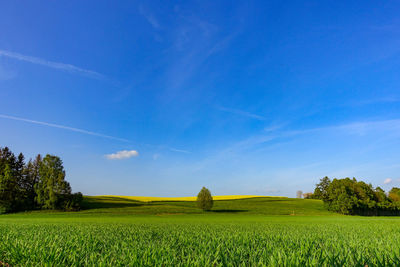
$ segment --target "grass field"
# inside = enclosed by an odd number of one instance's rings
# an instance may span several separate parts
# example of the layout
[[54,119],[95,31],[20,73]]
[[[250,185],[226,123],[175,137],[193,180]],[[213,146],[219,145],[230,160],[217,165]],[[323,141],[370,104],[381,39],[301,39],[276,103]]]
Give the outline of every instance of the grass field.
[[[284,197],[258,197],[250,198],[247,196],[241,199],[221,200],[215,201],[213,209],[210,213],[222,213],[276,215],[322,215],[332,214],[324,209],[321,201],[317,200],[292,199]],[[84,210],[80,213],[92,213],[131,214],[147,214],[158,215],[167,213],[172,214],[202,214],[203,212],[197,208],[196,203],[191,200],[179,201],[175,200],[161,201],[156,198],[152,201],[139,201],[137,197],[109,196],[98,196],[94,197],[85,197],[84,206]]]
[[400,219],[393,217],[361,217],[341,216],[325,211],[320,201],[270,197],[216,201],[212,212],[202,212],[197,209],[194,202],[186,201],[169,201],[141,202],[126,197],[85,197],[85,210],[74,213],[50,212],[33,212],[4,215],[0,216],[0,261],[8,263],[13,266],[205,266],[380,266],[400,266]]

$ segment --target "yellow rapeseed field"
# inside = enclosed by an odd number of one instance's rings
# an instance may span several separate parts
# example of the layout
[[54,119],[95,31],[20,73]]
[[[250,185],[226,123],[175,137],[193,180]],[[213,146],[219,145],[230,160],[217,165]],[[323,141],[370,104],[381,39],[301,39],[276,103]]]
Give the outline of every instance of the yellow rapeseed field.
[[[196,197],[156,197],[136,196],[128,196],[108,195],[103,195],[98,197],[113,197],[122,198],[139,201],[145,202],[160,201],[196,201]],[[271,197],[269,196],[245,195],[226,195],[224,196],[213,196],[214,201],[215,200],[228,200],[243,199],[250,198],[267,197]]]

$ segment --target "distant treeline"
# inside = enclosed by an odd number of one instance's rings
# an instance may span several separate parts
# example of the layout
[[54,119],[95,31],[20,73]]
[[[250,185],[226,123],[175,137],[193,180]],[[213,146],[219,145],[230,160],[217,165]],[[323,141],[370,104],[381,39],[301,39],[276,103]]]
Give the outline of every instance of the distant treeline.
[[81,193],[72,194],[70,185],[65,179],[65,173],[61,159],[59,157],[47,154],[43,159],[40,154],[33,160],[29,160],[26,164],[24,155],[21,153],[16,157],[7,147],[3,148],[0,147],[0,213],[41,209],[79,210],[83,198]]
[[393,215],[400,215],[400,188],[393,187],[387,195],[383,189],[379,187],[374,188],[373,186],[362,181],[358,181],[354,178],[335,179],[331,180],[327,177],[323,177],[316,186],[314,193],[309,193],[305,194],[305,198],[322,199],[328,210],[343,214],[376,216],[380,215],[384,215],[388,216]]

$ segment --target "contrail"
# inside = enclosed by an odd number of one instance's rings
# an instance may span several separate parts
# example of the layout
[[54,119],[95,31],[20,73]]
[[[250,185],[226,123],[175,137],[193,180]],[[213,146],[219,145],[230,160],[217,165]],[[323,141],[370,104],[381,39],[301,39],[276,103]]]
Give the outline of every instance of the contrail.
[[266,118],[262,116],[250,113],[250,112],[240,110],[236,109],[228,108],[220,106],[217,106],[217,110],[218,109],[222,111],[231,113],[247,117],[259,120],[266,120]]
[[[18,117],[2,114],[0,114],[0,118],[2,118],[12,120],[25,122],[49,127],[67,130],[71,131],[88,135],[100,137],[123,142],[132,143],[132,141],[130,140],[98,133],[82,129],[67,126],[51,123],[34,120]],[[167,149],[174,152],[183,153],[184,153],[188,154],[192,152],[188,151],[169,147],[161,146],[162,148]],[[144,144],[153,147],[161,147],[159,146],[151,145],[149,144]]]
[[189,154],[192,152],[184,150],[180,149],[179,149],[168,147],[169,150],[175,152],[184,153]]
[[80,133],[99,137],[115,140],[125,142],[132,142],[129,140],[125,139],[111,136],[98,133],[81,129],[62,125],[50,123],[23,118],[0,114],[0,118],[2,118],[19,121],[45,126],[62,129]]
[[71,72],[76,73],[94,78],[99,79],[103,79],[106,77],[105,76],[97,72],[90,70],[83,69],[70,64],[49,61],[44,59],[30,56],[23,55],[18,53],[2,50],[0,50],[0,56],[3,56],[35,64],[46,66],[51,68],[58,69]]

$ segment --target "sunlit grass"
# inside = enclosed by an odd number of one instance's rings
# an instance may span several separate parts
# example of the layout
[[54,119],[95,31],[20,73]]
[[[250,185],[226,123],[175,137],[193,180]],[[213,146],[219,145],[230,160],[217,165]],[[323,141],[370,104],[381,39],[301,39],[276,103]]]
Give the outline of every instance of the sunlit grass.
[[36,214],[24,214],[0,216],[0,260],[14,266],[400,266],[400,235],[398,218],[368,218],[345,216],[267,216],[235,214],[182,215],[176,216],[113,216],[107,217],[101,214],[90,216],[76,216],[77,212],[68,215],[50,214],[41,217]]
[[[163,201],[196,201],[197,198],[193,196],[194,197],[157,197],[135,196],[129,196],[109,195],[103,195],[97,197],[113,197],[122,198],[144,202]],[[272,197],[270,196],[246,195],[224,195],[222,196],[213,196],[214,201],[215,200],[233,200],[244,199],[255,198],[259,198]]]
[[400,266],[400,256],[398,248],[400,244],[399,220],[395,218],[367,218],[338,215],[325,210],[322,201],[315,200],[274,197],[244,196],[218,196],[211,211],[205,212],[198,208],[193,198],[167,198],[167,201],[159,201],[164,198],[145,198],[146,201],[118,196],[84,196],[85,209],[79,212],[42,211],[0,215],[0,260],[14,266],[366,266]]

